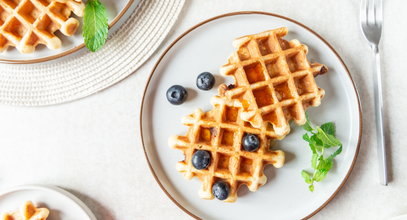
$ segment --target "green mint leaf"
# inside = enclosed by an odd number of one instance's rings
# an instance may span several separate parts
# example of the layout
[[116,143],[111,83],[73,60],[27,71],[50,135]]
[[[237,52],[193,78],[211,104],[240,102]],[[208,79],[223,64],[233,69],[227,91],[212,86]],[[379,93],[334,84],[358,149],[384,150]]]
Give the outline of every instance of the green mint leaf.
[[315,134],[311,136],[310,139],[310,144],[312,144],[316,146],[316,150],[321,151],[321,150],[323,146],[324,145],[322,140],[318,138],[319,137]]
[[314,175],[314,179],[316,182],[320,182],[325,179],[326,176],[328,171],[324,170],[317,170]]
[[335,136],[336,128],[335,124],[333,122],[329,122],[327,123],[326,123],[320,126],[321,129],[326,133],[330,135],[331,135]]
[[325,164],[326,162],[323,157],[323,155],[320,155],[318,158],[317,165],[316,169],[321,170],[323,170],[325,168],[326,164]]
[[324,143],[324,146],[328,146],[332,147],[336,146],[340,146],[342,145],[341,141],[338,140],[335,136],[328,134],[327,135],[330,141],[329,143]]
[[310,138],[308,134],[306,133],[302,136],[303,140],[304,140],[308,142],[310,142]]
[[333,158],[334,158],[342,152],[342,146],[340,146],[335,152],[331,154],[331,155],[327,158],[333,160]]
[[322,159],[324,158],[320,159],[317,167],[317,171],[316,171],[314,176],[314,180],[318,182],[322,181],[326,176],[327,174],[331,169],[333,165],[333,160],[328,158],[326,159]]
[[310,122],[307,120],[306,122],[302,127],[303,129],[310,132],[314,130]]
[[317,152],[317,146],[315,144],[311,144],[310,142],[309,146],[313,154],[316,154]]
[[307,112],[306,114],[306,123],[302,126],[304,130],[305,129],[307,131],[312,132],[314,130],[312,126],[312,124],[309,120]]
[[318,127],[317,130],[318,131],[316,135],[318,139],[319,139],[323,142],[323,146],[328,148],[333,146],[337,146],[341,145],[341,143],[335,136],[325,133],[322,129]]
[[320,156],[318,154],[314,153],[312,156],[311,162],[311,166],[313,169],[317,169],[318,157]]
[[302,170],[301,174],[304,180],[307,184],[311,184],[312,183],[311,174],[310,175],[307,171],[303,170]]
[[317,144],[313,141],[312,142],[308,134],[307,133],[303,135],[303,139],[308,142],[309,142],[310,149],[311,149],[313,153],[316,153],[315,145]]
[[[313,169],[312,173],[302,170],[301,174],[304,180],[308,185],[309,189],[312,193],[314,190],[314,182],[318,182],[323,181],[326,177],[329,171],[333,168],[334,158],[342,152],[342,143],[335,137],[336,129],[335,124],[332,122],[325,123],[320,126],[321,127],[315,126],[315,129],[312,124],[309,120],[308,115],[306,115],[307,120],[303,128],[308,132],[301,137],[308,143],[311,150],[312,151],[311,166]],[[325,149],[328,148],[335,147],[338,146],[339,148],[327,158],[325,158]]]
[[99,2],[99,0],[88,0],[86,4],[83,22],[83,33],[84,41],[86,46],[90,51],[94,52],[98,50],[105,44],[108,34],[108,20],[106,10],[102,3]]
[[328,170],[328,171],[332,168],[333,162],[334,161],[330,158],[328,158],[324,159],[322,155],[318,158],[319,162],[318,160],[319,163],[318,164],[317,169],[322,170]]
[[326,159],[325,160],[325,161],[323,169],[324,170],[327,172],[330,171],[333,166],[333,159],[328,158]]

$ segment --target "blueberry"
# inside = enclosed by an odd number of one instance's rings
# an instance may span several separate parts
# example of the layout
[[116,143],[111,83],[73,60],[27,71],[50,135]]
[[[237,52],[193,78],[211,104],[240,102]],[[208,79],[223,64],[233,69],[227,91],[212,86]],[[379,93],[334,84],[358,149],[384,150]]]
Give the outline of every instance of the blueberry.
[[174,85],[168,89],[166,93],[167,99],[171,104],[178,105],[182,104],[186,99],[187,97],[187,92],[185,88],[179,85]]
[[204,150],[199,150],[195,152],[192,157],[192,164],[196,169],[201,170],[207,168],[210,164],[211,160],[211,156],[209,152]]
[[244,150],[251,152],[255,151],[259,148],[260,144],[259,138],[256,135],[252,134],[246,134],[243,138],[243,146]]
[[212,192],[215,197],[220,200],[224,200],[228,198],[230,191],[230,189],[229,184],[223,181],[216,181],[212,187]]
[[213,75],[211,73],[207,72],[202,72],[204,73],[199,74],[197,78],[196,84],[199,89],[204,90],[211,90],[215,83],[215,79]]

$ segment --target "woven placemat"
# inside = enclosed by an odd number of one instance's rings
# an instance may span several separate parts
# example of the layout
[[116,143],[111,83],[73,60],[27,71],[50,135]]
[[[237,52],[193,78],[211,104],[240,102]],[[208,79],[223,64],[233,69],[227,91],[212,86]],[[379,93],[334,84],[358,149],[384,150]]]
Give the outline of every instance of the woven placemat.
[[128,20],[109,39],[104,47],[98,53],[92,53],[85,51],[81,51],[69,57],[47,63],[31,64],[0,64],[0,103],[4,104],[26,106],[35,106],[59,104],[85,97],[112,85],[134,72],[138,68],[149,58],[162,42],[174,24],[184,4],[184,0],[142,0]]

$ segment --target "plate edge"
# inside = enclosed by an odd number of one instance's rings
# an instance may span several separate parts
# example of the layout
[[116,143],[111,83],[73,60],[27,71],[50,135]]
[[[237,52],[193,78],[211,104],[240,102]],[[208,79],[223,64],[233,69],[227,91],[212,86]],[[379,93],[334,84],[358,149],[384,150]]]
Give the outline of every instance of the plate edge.
[[97,220],[96,216],[94,214],[86,204],[81,200],[71,193],[64,189],[60,187],[51,185],[33,184],[30,184],[26,185],[20,185],[9,188],[0,192],[0,196],[1,196],[18,191],[23,190],[35,190],[35,189],[48,191],[52,191],[62,195],[73,201],[79,208],[87,214],[90,219],[91,220]]
[[142,126],[143,111],[147,89],[156,70],[161,61],[174,45],[180,41],[185,36],[199,27],[213,21],[221,18],[239,15],[255,14],[272,16],[287,20],[296,24],[304,28],[309,31],[325,43],[338,59],[346,71],[351,82],[356,95],[359,113],[359,134],[355,154],[349,169],[344,179],[332,195],[318,208],[308,215],[301,219],[309,219],[323,209],[338,193],[344,186],[353,170],[359,153],[362,136],[363,124],[360,97],[354,81],[347,66],[336,50],[334,49],[332,45],[316,32],[307,26],[298,21],[278,14],[261,11],[236,11],[238,12],[225,13],[202,21],[191,27],[176,38],[165,50],[160,56],[154,65],[154,66],[148,77],[143,93],[140,109],[139,127],[140,135],[144,153],[151,173],[158,184],[163,191],[170,199],[174,203],[187,214],[196,219],[201,219],[181,205],[177,200],[173,198],[160,181],[153,168],[148,157],[143,136],[143,124]]
[[[39,63],[54,60],[71,54],[76,52],[85,47],[85,43],[81,43],[81,44],[61,53],[41,58],[35,59],[21,60],[1,59],[0,60],[0,65],[1,63],[8,64],[28,64]],[[123,9],[113,20],[109,25],[109,29],[110,29],[121,19],[131,6],[134,2],[136,0],[129,0],[129,1]],[[142,0],[138,3],[142,4],[141,3]]]

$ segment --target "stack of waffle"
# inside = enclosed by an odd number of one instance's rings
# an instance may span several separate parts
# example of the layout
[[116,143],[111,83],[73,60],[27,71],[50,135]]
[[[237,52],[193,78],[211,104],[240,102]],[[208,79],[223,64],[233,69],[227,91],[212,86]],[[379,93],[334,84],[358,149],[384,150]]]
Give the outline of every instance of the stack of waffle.
[[[296,40],[287,41],[282,38],[288,33],[287,28],[281,28],[238,38],[233,43],[236,50],[229,58],[227,63],[220,68],[221,74],[234,77],[234,84],[228,86],[223,84],[219,88],[219,94],[211,99],[213,109],[208,112],[198,111],[182,119],[183,124],[189,127],[186,136],[172,136],[168,142],[171,147],[182,151],[186,158],[177,164],[176,168],[188,179],[197,177],[203,182],[199,194],[202,199],[213,199],[212,186],[217,181],[226,182],[230,188],[230,193],[224,201],[233,203],[237,198],[237,191],[241,185],[247,185],[250,191],[257,191],[259,187],[266,183],[267,179],[263,172],[265,165],[270,164],[277,168],[282,167],[285,159],[283,151],[270,149],[272,141],[284,138],[290,131],[289,121],[293,119],[299,125],[306,123],[305,110],[310,106],[319,106],[325,91],[317,86],[314,77],[327,71],[326,66],[316,63],[309,63],[306,57],[308,51],[307,47]],[[204,150],[210,152],[211,162],[207,168],[199,170],[192,165],[192,155],[198,150]],[[253,152],[245,151],[242,146],[242,140],[245,134],[255,134],[261,143],[259,149]]]

